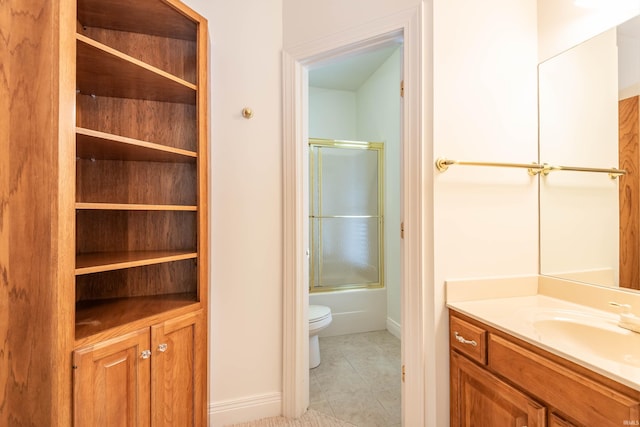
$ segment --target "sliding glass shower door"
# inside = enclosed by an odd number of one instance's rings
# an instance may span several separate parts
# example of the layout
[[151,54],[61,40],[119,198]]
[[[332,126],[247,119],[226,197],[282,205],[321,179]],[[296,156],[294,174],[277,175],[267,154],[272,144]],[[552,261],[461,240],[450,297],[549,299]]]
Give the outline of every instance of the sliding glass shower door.
[[310,239],[311,246],[310,269],[310,292],[367,287],[383,287],[383,196],[382,191],[383,175],[383,144],[376,143],[311,139],[309,143],[310,161]]

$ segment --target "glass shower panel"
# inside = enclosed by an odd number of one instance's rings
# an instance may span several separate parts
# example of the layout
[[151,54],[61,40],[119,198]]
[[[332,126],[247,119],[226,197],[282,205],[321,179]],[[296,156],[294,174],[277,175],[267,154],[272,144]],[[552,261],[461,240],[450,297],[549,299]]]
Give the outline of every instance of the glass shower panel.
[[312,291],[359,287],[378,287],[383,285],[382,257],[382,230],[383,226],[381,198],[382,166],[382,144],[370,143],[317,140],[310,140],[310,147],[310,264],[310,287]]
[[365,215],[378,216],[378,150],[334,148],[322,148],[321,164],[320,168],[322,197],[320,201],[323,216],[360,216]]
[[379,283],[379,253],[378,218],[327,218],[322,220],[322,228],[320,240],[322,244],[321,250],[322,262],[319,274],[319,282],[320,286],[338,287],[343,286],[366,285]]

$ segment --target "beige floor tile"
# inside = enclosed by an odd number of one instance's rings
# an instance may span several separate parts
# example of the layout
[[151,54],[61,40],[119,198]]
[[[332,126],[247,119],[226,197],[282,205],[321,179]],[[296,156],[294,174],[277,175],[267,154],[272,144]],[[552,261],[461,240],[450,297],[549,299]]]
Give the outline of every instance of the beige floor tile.
[[400,386],[398,385],[398,390],[386,390],[373,393],[378,402],[380,403],[387,413],[387,421],[390,425],[401,424],[401,403]]
[[328,415],[335,417],[335,415],[329,404],[327,400],[321,400],[323,401],[314,402],[309,405],[309,408]]
[[401,427],[401,390],[400,375],[401,371],[400,340],[386,331],[376,331],[357,334],[320,338],[321,364],[310,371],[310,407],[361,427]]
[[319,382],[312,374],[309,380],[310,381],[309,386],[309,400],[311,404],[318,402],[325,401],[325,397]]
[[358,394],[346,393],[336,393],[333,397],[329,398],[329,403],[334,412],[335,416],[340,419],[354,424],[359,427],[386,427],[388,423],[388,415],[386,411],[373,395],[367,392],[363,392]]

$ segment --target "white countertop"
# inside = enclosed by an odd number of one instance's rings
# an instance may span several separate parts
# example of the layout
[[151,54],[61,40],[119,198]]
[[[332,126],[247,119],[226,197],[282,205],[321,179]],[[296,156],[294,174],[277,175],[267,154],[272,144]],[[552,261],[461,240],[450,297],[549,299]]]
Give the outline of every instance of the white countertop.
[[[447,301],[448,307],[499,330],[509,334],[621,383],[634,389],[640,391],[640,334],[628,331],[617,326],[619,315],[546,295],[537,294],[533,295],[506,297],[492,297],[463,301]],[[611,348],[610,344],[596,342],[597,337],[575,336],[568,340],[560,339],[556,336],[545,336],[533,323],[546,315],[557,316],[564,313],[573,319],[584,319],[585,325],[595,322],[602,328],[610,328],[616,334],[622,334],[625,344],[624,348]],[[618,361],[606,356],[608,351],[614,351]]]

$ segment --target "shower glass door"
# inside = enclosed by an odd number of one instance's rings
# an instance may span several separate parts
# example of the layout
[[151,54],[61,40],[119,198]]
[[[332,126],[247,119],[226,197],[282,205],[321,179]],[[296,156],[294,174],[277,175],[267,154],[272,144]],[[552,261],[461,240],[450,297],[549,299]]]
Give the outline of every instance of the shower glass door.
[[310,165],[310,241],[311,245],[310,268],[310,292],[383,286],[383,199],[382,195],[383,153],[383,144],[363,142],[309,139]]

